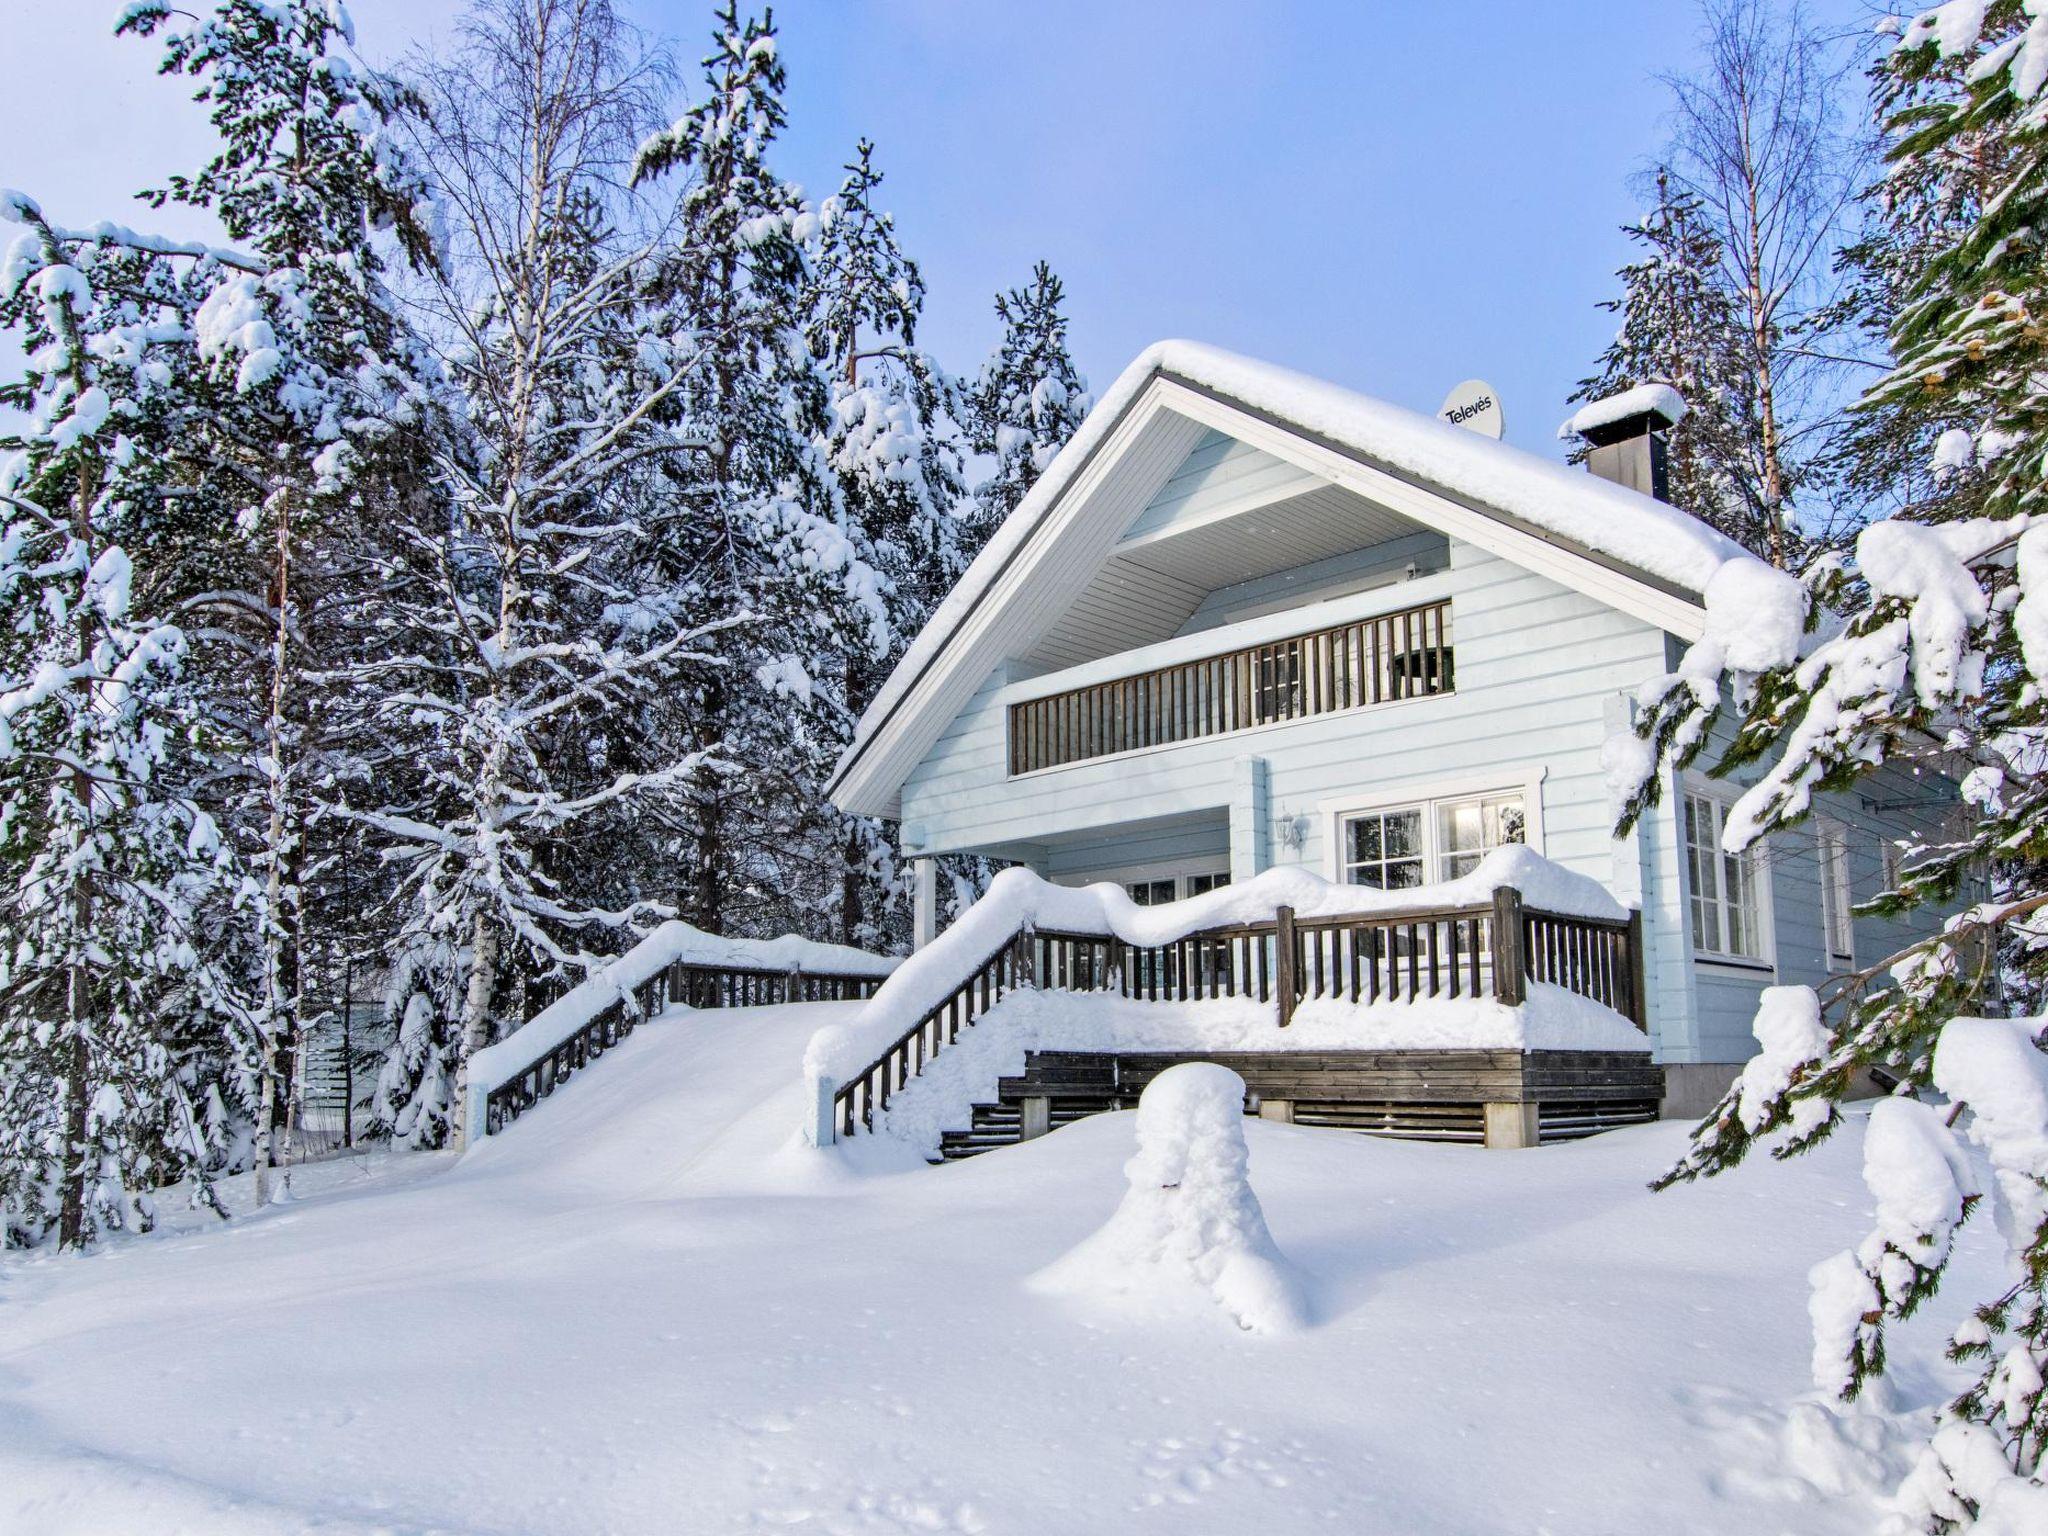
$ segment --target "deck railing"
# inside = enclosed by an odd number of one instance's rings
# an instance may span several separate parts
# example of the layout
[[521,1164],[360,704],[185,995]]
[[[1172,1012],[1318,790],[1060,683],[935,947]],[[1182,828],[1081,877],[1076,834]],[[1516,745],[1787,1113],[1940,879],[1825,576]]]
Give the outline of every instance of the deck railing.
[[1620,921],[1526,909],[1516,888],[1501,887],[1489,905],[1301,920],[1283,906],[1273,920],[1209,928],[1159,946],[1135,946],[1115,936],[1020,928],[865,1068],[834,1088],[828,1112],[820,1097],[820,1137],[847,1136],[871,1127],[894,1095],[1010,990],[1035,985],[1049,990],[1102,991],[1142,1000],[1182,1002],[1241,997],[1275,1005],[1278,1026],[1285,1028],[1302,1002],[1327,998],[1364,1006],[1442,998],[1490,998],[1512,1006],[1524,1003],[1529,980],[1548,982],[1606,1005],[1647,1030],[1640,912]]
[[872,996],[885,978],[879,975],[715,966],[677,961],[607,1004],[569,1036],[541,1052],[490,1090],[485,1100],[484,1135],[494,1134],[553,1092],[557,1086],[632,1033],[637,1023],[677,1005],[700,1009],[732,1008],[803,1001],[859,1000]]
[[1009,711],[1009,763],[1013,775],[1133,750],[1185,742],[1257,726],[1452,691],[1455,679],[1446,600],[1016,703]]

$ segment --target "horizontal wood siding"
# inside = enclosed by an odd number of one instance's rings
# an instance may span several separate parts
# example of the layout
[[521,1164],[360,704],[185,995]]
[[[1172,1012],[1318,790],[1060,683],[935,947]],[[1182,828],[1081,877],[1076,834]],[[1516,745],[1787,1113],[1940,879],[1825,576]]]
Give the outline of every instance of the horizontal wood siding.
[[1272,818],[1301,818],[1299,843],[1273,838],[1274,861],[1326,870],[1327,800],[1400,791],[1426,795],[1433,782],[1466,781],[1497,771],[1505,786],[1534,764],[1545,772],[1542,803],[1547,855],[1606,882],[1613,876],[1612,814],[1601,765],[1607,703],[1663,667],[1663,636],[1650,626],[1468,545],[1453,543],[1448,577],[1457,668],[1455,693],[1164,748],[1106,762],[1080,763],[1013,782],[1007,774],[1007,719],[996,697],[1007,678],[992,676],[942,734],[904,786],[904,816],[932,852],[1012,844],[1231,806],[1239,759],[1255,755],[1267,763]]
[[[1845,828],[1852,896],[1859,903],[1876,895],[1883,886],[1881,843],[1905,835],[1916,823],[1933,829],[1948,809],[1943,798],[1953,791],[1935,775],[1888,769],[1872,776],[1855,795],[1816,794],[1814,819],[1769,838],[1765,857],[1770,881],[1775,970],[1745,971],[1710,961],[1698,962],[1696,979],[1700,1061],[1741,1061],[1757,1049],[1751,1028],[1760,992],[1773,984],[1822,986],[1842,968],[1831,969],[1826,949],[1817,819],[1831,819]],[[1858,915],[1854,922],[1854,967],[1870,966],[1932,929],[1953,907],[1936,913],[1897,919]]]

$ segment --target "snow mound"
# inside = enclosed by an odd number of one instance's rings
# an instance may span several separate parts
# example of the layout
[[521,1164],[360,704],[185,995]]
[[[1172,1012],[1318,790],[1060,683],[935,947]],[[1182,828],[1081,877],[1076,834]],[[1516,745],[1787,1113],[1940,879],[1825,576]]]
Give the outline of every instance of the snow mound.
[[1143,1091],[1137,1112],[1138,1151],[1124,1168],[1130,1186],[1110,1222],[1027,1283],[1044,1294],[1108,1297],[1144,1313],[1176,1315],[1219,1307],[1247,1332],[1288,1333],[1307,1325],[1308,1309],[1300,1275],[1275,1246],[1248,1178],[1248,1153],[1243,1130],[1244,1080],[1232,1070],[1210,1063],[1187,1063],[1164,1071]]

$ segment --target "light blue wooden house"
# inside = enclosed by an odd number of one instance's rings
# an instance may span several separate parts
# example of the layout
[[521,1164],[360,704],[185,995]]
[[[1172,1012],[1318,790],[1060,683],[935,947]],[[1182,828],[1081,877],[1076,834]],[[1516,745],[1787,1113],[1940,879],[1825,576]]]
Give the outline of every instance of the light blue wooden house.
[[1910,823],[1947,814],[1954,791],[1935,775],[1891,774],[1876,795],[1827,800],[1807,826],[1737,858],[1720,853],[1716,833],[1738,786],[1688,774],[1630,834],[1618,838],[1602,748],[1628,721],[1631,696],[1702,632],[1706,583],[1739,549],[1656,498],[1668,408],[1656,402],[1585,417],[1597,446],[1585,470],[1552,462],[1456,426],[1203,346],[1167,342],[1139,357],[964,577],[876,699],[834,781],[833,800],[848,811],[894,819],[919,869],[919,943],[935,931],[933,857],[968,853],[1021,862],[1058,882],[1121,881],[1141,902],[1179,898],[1276,866],[1301,865],[1334,879],[1401,888],[1463,873],[1490,847],[1515,840],[1600,881],[1644,915],[1650,1033],[1670,1086],[1666,1112],[1693,1112],[1712,1100],[1755,1046],[1748,1028],[1758,990],[1775,981],[1819,982],[1890,953],[1911,933],[1850,911],[1892,873],[1893,841]]

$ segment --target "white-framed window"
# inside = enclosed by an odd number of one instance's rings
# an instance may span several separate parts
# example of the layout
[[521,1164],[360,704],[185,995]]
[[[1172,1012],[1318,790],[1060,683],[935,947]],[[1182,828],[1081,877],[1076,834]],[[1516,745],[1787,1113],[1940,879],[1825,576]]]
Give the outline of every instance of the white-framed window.
[[1140,905],[1151,905],[1168,903],[1178,899],[1177,881],[1173,876],[1157,878],[1150,878],[1125,882],[1125,888],[1134,903]]
[[1522,784],[1493,787],[1456,786],[1456,792],[1333,811],[1333,874],[1339,881],[1387,889],[1404,889],[1468,874],[1494,847],[1532,841],[1536,778]]
[[1527,813],[1522,792],[1514,791],[1436,802],[1439,879],[1453,879],[1471,872],[1489,850],[1506,845],[1527,842]]
[[1767,964],[1772,960],[1766,880],[1759,844],[1737,854],[1722,852],[1721,841],[1731,801],[1698,789],[1688,789],[1683,796],[1683,828],[1689,878],[1692,940],[1696,953],[1703,958]]
[[1854,899],[1847,828],[1838,822],[1822,818],[1817,824],[1816,837],[1824,937],[1829,963],[1832,968],[1847,968],[1854,964]]
[[1341,870],[1343,882],[1387,889],[1407,889],[1426,883],[1427,849],[1425,805],[1412,805],[1355,813],[1342,819]]

